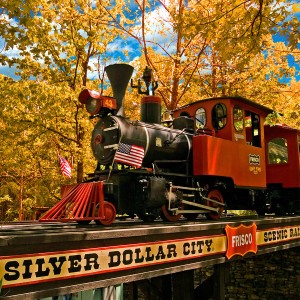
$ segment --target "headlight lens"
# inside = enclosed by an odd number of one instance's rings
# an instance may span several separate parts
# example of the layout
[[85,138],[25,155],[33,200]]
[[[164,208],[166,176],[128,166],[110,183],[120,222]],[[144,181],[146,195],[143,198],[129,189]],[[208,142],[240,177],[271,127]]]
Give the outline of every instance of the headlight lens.
[[101,103],[100,99],[96,99],[91,97],[89,97],[86,102],[86,110],[92,115],[94,115],[98,113],[101,107],[100,101]]

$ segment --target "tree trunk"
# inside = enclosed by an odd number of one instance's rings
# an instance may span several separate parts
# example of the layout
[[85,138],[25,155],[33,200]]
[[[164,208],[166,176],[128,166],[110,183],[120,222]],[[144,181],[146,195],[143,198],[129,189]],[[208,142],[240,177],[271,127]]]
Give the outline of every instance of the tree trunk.
[[20,181],[19,199],[19,221],[22,221],[23,219],[23,195],[24,179],[24,175],[22,171]]

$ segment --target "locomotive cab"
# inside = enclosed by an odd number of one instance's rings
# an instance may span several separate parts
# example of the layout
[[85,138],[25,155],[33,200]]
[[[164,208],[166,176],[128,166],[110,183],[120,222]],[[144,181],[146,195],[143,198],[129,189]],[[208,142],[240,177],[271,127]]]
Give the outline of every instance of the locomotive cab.
[[194,130],[200,134],[205,133],[220,138],[257,147],[264,147],[260,142],[264,140],[263,126],[266,116],[273,111],[266,107],[241,97],[221,97],[219,98],[211,98],[198,101],[180,108],[174,111],[174,121],[175,121],[182,116],[188,116],[194,120]]
[[[221,98],[212,98],[196,102],[179,109],[174,112],[174,116],[177,117],[184,112],[189,114],[194,120],[194,129],[197,133],[193,138],[193,175],[200,178],[201,180],[209,183],[211,189],[221,190],[227,199],[223,200],[228,204],[228,208],[235,209],[247,209],[252,208],[256,197],[259,193],[258,191],[266,188],[266,179],[264,135],[263,125],[266,117],[272,110],[249,100],[239,97],[223,97]],[[235,201],[233,195],[238,195],[239,201]],[[231,207],[231,203],[234,203],[234,207]]]

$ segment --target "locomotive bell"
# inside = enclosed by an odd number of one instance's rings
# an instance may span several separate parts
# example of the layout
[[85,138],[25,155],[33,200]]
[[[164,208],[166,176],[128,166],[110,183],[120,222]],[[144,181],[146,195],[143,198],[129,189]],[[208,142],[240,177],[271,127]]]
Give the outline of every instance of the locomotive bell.
[[124,114],[123,102],[126,91],[128,84],[133,72],[134,68],[131,66],[127,64],[114,64],[106,67],[105,69],[113,91],[113,97],[116,98],[117,102],[117,113],[115,114],[123,116]]

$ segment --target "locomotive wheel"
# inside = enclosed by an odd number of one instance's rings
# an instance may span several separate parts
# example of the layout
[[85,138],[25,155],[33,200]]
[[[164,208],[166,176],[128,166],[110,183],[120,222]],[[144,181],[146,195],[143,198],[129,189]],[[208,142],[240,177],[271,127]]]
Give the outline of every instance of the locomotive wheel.
[[[162,214],[161,215],[161,216],[164,221],[175,222],[179,220],[181,218],[182,214],[177,214],[177,215],[172,212],[173,211],[168,210],[168,205],[166,204],[161,207]],[[183,207],[183,205],[181,205],[180,209],[184,208]]]
[[[207,200],[206,205],[215,208],[219,208],[219,212],[214,212],[208,213],[206,214],[206,218],[212,220],[218,220],[220,217],[225,207],[218,204]],[[224,203],[224,199],[222,194],[219,190],[215,189],[212,189],[208,194],[207,198],[218,201],[218,202],[223,203]]]
[[111,225],[114,221],[116,217],[116,211],[115,206],[111,203],[107,201],[104,201],[104,211],[105,219],[97,220],[95,220],[96,224],[109,225]]

